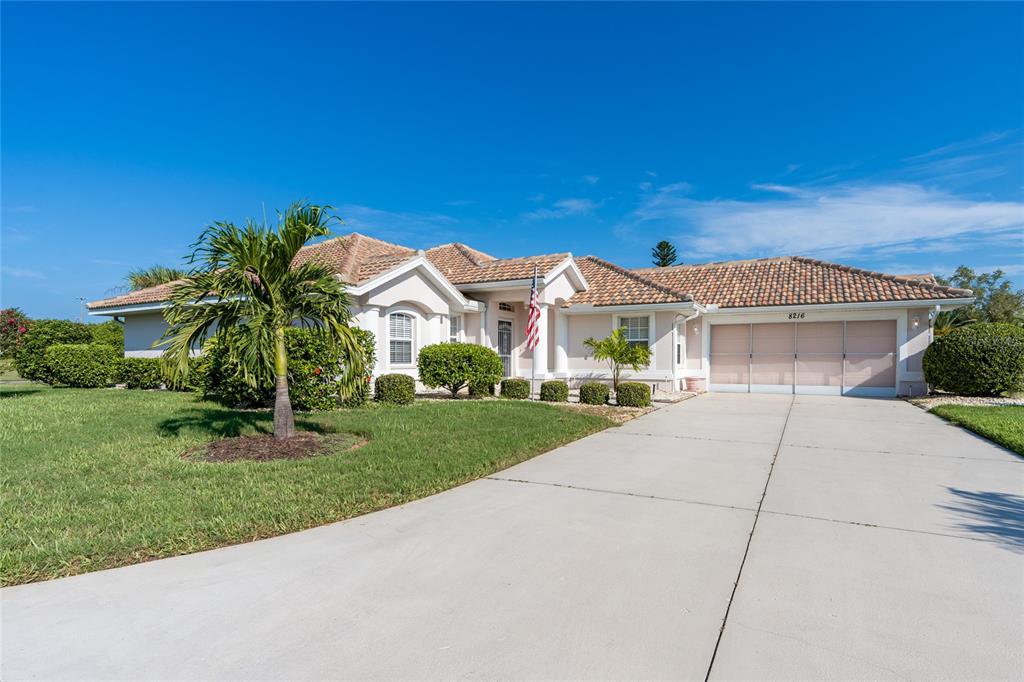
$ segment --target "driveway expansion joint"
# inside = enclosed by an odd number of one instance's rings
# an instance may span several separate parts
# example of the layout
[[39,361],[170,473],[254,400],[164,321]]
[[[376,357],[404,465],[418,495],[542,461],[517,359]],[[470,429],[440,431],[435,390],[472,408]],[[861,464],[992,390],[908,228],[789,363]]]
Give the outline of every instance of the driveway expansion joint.
[[722,504],[682,498],[676,498],[656,495],[572,485],[568,484],[510,478],[495,476],[486,476],[485,480],[562,488],[587,492],[607,494],[663,501],[680,503],[751,512],[755,512],[756,508]]
[[735,598],[746,562],[759,517],[761,512],[777,459],[782,447],[786,431],[796,398],[791,398],[784,423],[775,448],[769,470],[757,508],[734,584],[728,600],[724,616],[708,666],[705,676],[705,682],[709,681],[724,634],[732,604]]

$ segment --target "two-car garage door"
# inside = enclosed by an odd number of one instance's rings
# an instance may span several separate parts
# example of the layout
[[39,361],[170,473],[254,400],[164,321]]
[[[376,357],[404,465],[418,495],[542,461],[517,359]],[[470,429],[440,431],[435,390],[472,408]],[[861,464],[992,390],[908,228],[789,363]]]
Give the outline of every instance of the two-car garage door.
[[749,324],[711,324],[710,353],[710,389],[720,391],[883,396],[896,394],[896,362],[897,340],[895,319],[866,321],[800,322]]

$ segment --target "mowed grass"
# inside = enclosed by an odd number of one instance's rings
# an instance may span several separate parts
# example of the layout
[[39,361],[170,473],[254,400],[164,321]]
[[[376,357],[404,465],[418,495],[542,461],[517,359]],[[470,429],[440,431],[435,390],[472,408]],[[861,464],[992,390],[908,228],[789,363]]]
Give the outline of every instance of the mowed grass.
[[542,404],[513,401],[421,401],[406,407],[377,407],[296,415],[299,429],[353,433],[369,439],[364,447],[304,460],[218,463],[183,461],[178,454],[192,446],[223,437],[272,431],[271,413],[230,410],[187,394],[152,391],[51,389],[34,385],[0,387],[0,451],[2,455],[2,526],[0,530],[0,578],[5,585],[48,579],[264,538],[344,519],[429,495],[491,473],[610,425],[604,418]]
[[976,406],[947,404],[935,407],[930,411],[954,423],[964,427],[997,443],[1024,457],[1024,406]]

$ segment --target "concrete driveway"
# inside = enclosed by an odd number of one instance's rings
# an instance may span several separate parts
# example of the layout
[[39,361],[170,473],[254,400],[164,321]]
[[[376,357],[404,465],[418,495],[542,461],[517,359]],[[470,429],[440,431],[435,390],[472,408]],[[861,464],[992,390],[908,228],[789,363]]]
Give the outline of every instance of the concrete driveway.
[[1024,669],[1024,460],[902,402],[818,397],[709,395],[674,405],[455,490],[366,517],[260,542],[2,591],[2,679],[48,678],[685,678],[690,679],[875,678],[1022,679]]

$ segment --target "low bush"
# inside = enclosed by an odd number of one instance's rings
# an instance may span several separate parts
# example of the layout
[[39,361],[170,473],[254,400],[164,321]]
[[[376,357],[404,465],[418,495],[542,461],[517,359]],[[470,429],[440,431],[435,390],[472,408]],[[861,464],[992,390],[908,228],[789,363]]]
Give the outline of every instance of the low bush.
[[34,321],[20,339],[18,347],[14,354],[15,369],[22,378],[34,381],[48,381],[45,356],[47,348],[59,344],[89,344],[93,339],[89,326],[84,324],[63,320],[44,319]]
[[163,383],[167,390],[178,392],[202,392],[209,366],[206,356],[197,356],[189,359],[189,371],[187,377],[175,377],[169,371],[163,360],[160,361]]
[[375,400],[380,403],[398,405],[405,405],[413,403],[415,398],[415,380],[412,376],[401,374],[386,374],[377,378],[375,384]]
[[496,384],[488,382],[489,383],[478,383],[470,384],[468,391],[470,396],[479,397],[494,396]]
[[420,350],[417,361],[420,381],[425,385],[432,388],[444,387],[455,397],[461,389],[470,386],[484,387],[498,382],[503,372],[503,365],[495,350],[479,345],[466,343],[441,343],[426,346]]
[[129,389],[153,389],[160,388],[163,382],[161,363],[160,358],[121,357],[115,362],[114,382],[124,384]]
[[587,382],[580,386],[579,393],[580,403],[592,405],[603,405],[607,403],[610,395],[610,389],[606,384],[595,382]]
[[926,350],[923,359],[923,367],[926,381],[936,389],[963,395],[976,396],[996,396],[1004,393],[1024,390],[1024,328],[1008,323],[977,323],[960,327],[936,339]]
[[97,343],[111,346],[120,353],[124,353],[124,328],[122,323],[112,320],[102,323],[88,325],[94,343]]
[[569,391],[568,384],[562,380],[550,380],[541,383],[539,395],[541,401],[554,402],[566,402],[568,399]]
[[651,392],[650,387],[646,384],[638,382],[621,382],[616,392],[616,402],[619,406],[636,407],[646,407],[651,405]]
[[[293,407],[299,410],[322,410],[333,409],[339,405],[340,375],[347,360],[345,353],[329,336],[317,328],[294,328],[286,329],[285,342],[289,360],[289,392]],[[204,344],[203,355],[190,366],[189,376],[183,386],[194,385],[205,397],[230,406],[268,406],[274,402],[274,377],[268,374],[252,382],[246,379],[231,352],[232,338],[230,333],[219,333]],[[372,332],[353,328],[362,350],[365,373],[352,394],[340,401],[342,405],[352,407],[364,404],[369,398],[369,372],[375,361],[375,344]],[[176,391],[184,388],[176,385]]]
[[106,386],[112,382],[119,356],[118,352],[113,347],[102,344],[55,344],[46,349],[44,357],[47,382],[81,388],[93,388]]
[[500,384],[501,388],[500,393],[501,397],[512,399],[528,399],[530,396],[530,383],[526,379],[514,378],[507,378],[501,380]]

